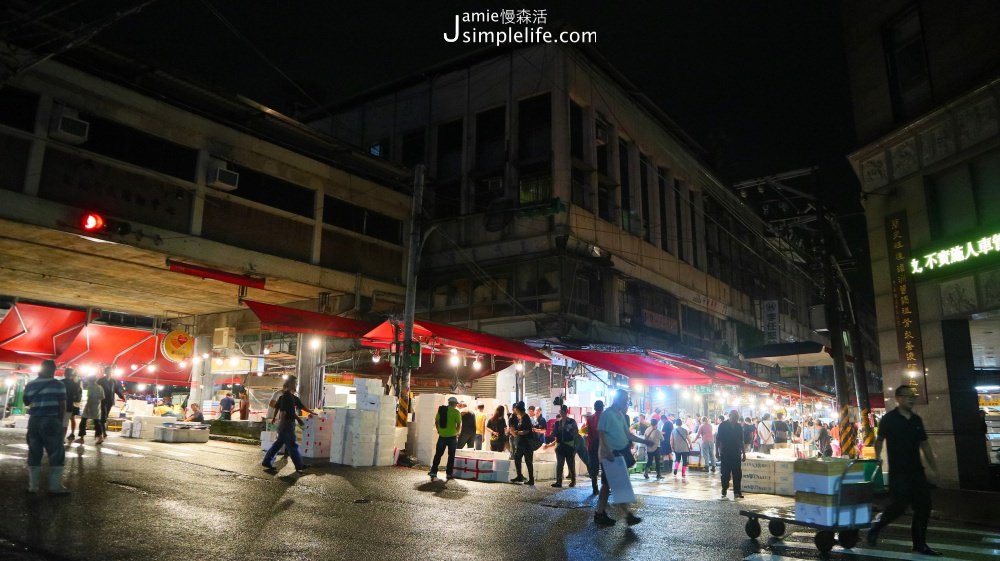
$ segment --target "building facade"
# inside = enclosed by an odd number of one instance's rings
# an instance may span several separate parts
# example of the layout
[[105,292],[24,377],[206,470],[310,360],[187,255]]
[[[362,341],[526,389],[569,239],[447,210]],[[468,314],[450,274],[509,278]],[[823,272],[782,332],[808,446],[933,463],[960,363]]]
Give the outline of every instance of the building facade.
[[771,333],[778,341],[821,339],[808,325],[809,305],[820,303],[816,279],[768,233],[767,225],[700,160],[701,149],[594,51],[545,44],[512,50],[492,50],[427,71],[329,109],[332,117],[319,117],[310,123],[322,132],[369,150],[371,154],[405,166],[427,164],[424,217],[428,229],[420,266],[418,316],[512,337],[556,345],[654,348],[735,365],[739,349],[764,344],[764,302],[773,307]]
[[1000,47],[993,35],[1000,18],[1000,6],[992,2],[961,2],[957,4],[897,0],[875,4],[855,1],[843,3],[844,27],[859,148],[848,157],[861,182],[867,217],[876,299],[882,367],[887,397],[901,384],[913,385],[920,397],[916,411],[924,418],[945,485],[973,489],[998,488],[1000,459],[985,441],[983,413],[991,416],[998,411],[989,407],[999,379],[995,354],[1000,343],[998,326],[1000,263],[995,235],[1000,229],[994,211],[1000,203],[1000,124],[997,111],[1000,100]]

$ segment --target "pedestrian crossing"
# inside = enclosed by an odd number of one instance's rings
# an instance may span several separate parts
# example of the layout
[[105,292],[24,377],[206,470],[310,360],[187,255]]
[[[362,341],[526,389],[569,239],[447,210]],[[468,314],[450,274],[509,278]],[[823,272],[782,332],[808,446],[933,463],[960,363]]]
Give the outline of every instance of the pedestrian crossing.
[[[984,561],[1000,555],[1000,534],[984,530],[961,528],[930,528],[929,535],[932,547],[944,555],[937,557],[931,557],[910,551],[912,544],[909,538],[909,525],[893,524],[882,531],[877,547],[869,547],[863,540],[866,532],[862,531],[862,542],[850,550],[836,545],[829,553],[830,558],[851,559],[870,559],[915,560],[937,559],[941,561]],[[761,539],[761,545],[767,550],[747,556],[743,561],[786,561],[815,560],[818,553],[814,543],[815,532],[807,527],[796,531],[794,526],[789,526],[791,532],[780,538]]]
[[731,488],[724,499],[721,495],[721,479],[718,473],[695,472],[689,471],[686,478],[679,475],[675,476],[671,473],[667,473],[661,480],[656,480],[655,475],[651,474],[648,480],[639,474],[632,475],[631,480],[634,492],[638,495],[642,495],[703,501],[728,501],[742,504],[746,503],[748,507],[761,508],[791,506],[794,498],[768,494],[756,494],[744,492],[745,499],[736,499]]

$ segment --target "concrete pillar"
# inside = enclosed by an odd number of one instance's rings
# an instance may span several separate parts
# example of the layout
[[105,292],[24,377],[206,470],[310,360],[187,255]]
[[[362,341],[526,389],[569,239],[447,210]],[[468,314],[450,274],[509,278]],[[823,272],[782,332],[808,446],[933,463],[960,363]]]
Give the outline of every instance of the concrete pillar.
[[[325,337],[300,333],[297,337],[297,355],[296,374],[298,378],[298,394],[305,407],[312,409],[320,406],[324,369],[321,365],[325,362],[326,352],[326,344]],[[314,349],[314,341],[319,343]]]
[[203,335],[195,337],[194,356],[199,358],[199,362],[192,364],[191,377],[191,388],[189,398],[189,406],[193,403],[201,404],[205,397],[205,389],[207,386],[209,392],[211,389],[209,376],[211,365],[211,357],[206,360],[201,356],[207,352],[211,356],[212,346],[212,335]]

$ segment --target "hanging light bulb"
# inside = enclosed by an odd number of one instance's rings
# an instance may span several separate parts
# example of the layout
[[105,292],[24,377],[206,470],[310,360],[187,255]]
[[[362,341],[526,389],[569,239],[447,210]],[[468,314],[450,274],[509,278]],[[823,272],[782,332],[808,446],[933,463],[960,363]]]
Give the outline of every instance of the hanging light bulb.
[[138,383],[136,387],[137,391],[142,392],[146,390],[147,389],[147,385],[144,383]]
[[482,368],[482,364],[477,355],[472,365],[473,369],[478,371]]
[[155,364],[149,364],[147,367],[147,371],[151,372],[155,372],[157,368]]
[[460,363],[460,359],[458,355],[457,356],[457,351],[453,350],[453,354],[450,358],[450,364],[453,366],[458,366]]
[[285,374],[280,377],[284,380],[287,380],[288,379],[288,375],[286,374]]
[[192,357],[192,364],[195,365],[200,364],[200,363],[202,359],[201,357],[197,355]]
[[207,360],[210,358],[210,354],[206,352],[202,354],[202,359]]
[[315,338],[310,339],[309,344],[310,349],[314,350],[318,350],[319,349],[321,345],[321,340],[317,337],[313,337]]
[[372,352],[372,363],[376,363],[380,362],[381,358],[381,356],[380,352],[376,351]]
[[519,362],[515,363],[515,369],[517,372],[521,372],[524,370],[524,366],[523,362]]
[[263,350],[263,355],[269,355],[271,352],[272,346],[269,344],[265,346]]
[[229,358],[229,362],[231,366],[235,367],[239,365],[240,361],[239,357],[234,356]]
[[221,357],[217,357],[214,362],[218,366],[222,366],[224,363],[224,359]]
[[36,373],[36,374],[40,372],[41,368],[39,365],[35,365],[30,368],[31,373]]
[[179,367],[182,368],[182,369],[187,367],[187,362],[183,360],[179,363]]
[[162,385],[157,385],[156,388],[159,392],[160,391],[164,389],[164,386]]
[[137,364],[132,362],[131,366],[131,370],[134,371],[138,370],[141,367]]

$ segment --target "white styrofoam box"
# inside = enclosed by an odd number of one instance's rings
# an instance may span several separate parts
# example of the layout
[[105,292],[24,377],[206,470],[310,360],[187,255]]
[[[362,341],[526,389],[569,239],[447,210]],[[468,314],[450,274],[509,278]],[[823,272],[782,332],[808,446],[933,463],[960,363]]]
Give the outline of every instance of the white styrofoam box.
[[824,494],[829,495],[835,493],[838,480],[843,476],[843,483],[856,483],[864,481],[864,465],[860,463],[854,464],[844,476],[844,470],[848,464],[848,460],[834,459],[815,459],[813,460],[797,460],[794,465],[794,486],[796,491]]
[[774,494],[784,496],[794,496],[795,492],[794,485],[790,483],[776,483],[775,486]]
[[841,505],[839,511],[839,519],[836,514],[838,510],[834,505],[836,498],[832,495],[812,493],[797,491],[795,495],[795,515],[796,520],[827,526],[839,525],[844,526],[870,523],[871,517],[871,504],[867,502],[853,505]]
[[770,480],[766,481],[761,481],[747,480],[745,474],[741,484],[742,491],[746,492],[766,494],[775,494],[775,487],[774,482]]
[[774,472],[776,476],[785,474],[790,475],[794,474],[794,467],[795,463],[792,459],[792,461],[774,461]]
[[174,428],[158,427],[158,430],[162,431],[162,442],[205,443],[209,441],[209,429]]
[[133,426],[133,422],[129,420],[125,420],[122,424],[121,436],[126,437],[131,437],[131,434]]

